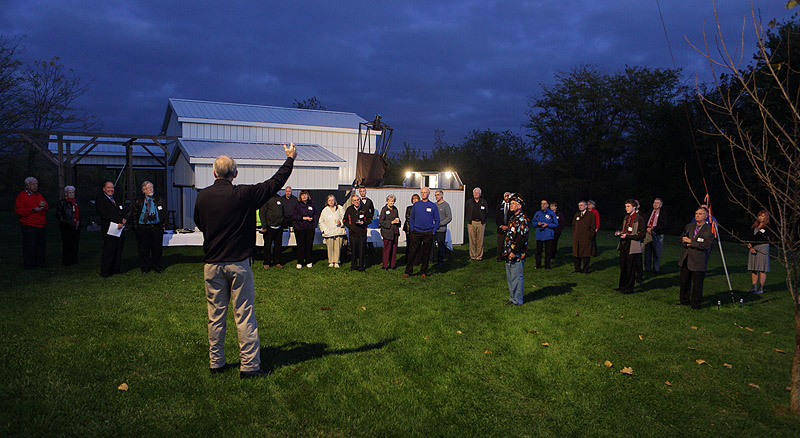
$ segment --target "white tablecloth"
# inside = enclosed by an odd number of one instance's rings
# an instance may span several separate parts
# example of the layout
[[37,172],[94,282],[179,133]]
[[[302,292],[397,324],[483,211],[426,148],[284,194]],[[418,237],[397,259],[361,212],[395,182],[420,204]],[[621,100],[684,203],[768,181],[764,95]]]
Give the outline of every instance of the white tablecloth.
[[[192,233],[182,233],[164,234],[162,242],[163,246],[203,246],[203,232],[194,232]],[[368,234],[367,241],[374,244],[377,247],[382,247],[382,240],[379,229],[375,228],[368,228]],[[284,230],[282,246],[296,246],[296,241],[293,231]],[[319,229],[315,229],[314,244],[320,244],[324,243]],[[263,235],[256,231],[256,246],[263,246]],[[446,235],[446,246],[452,251],[452,241],[449,229]]]

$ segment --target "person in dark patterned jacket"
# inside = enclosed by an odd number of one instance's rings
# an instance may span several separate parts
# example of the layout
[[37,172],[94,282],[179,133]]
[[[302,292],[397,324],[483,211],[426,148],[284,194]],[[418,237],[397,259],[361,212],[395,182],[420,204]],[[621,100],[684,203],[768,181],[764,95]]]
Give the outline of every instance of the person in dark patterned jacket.
[[506,272],[510,296],[505,305],[523,305],[524,279],[524,262],[527,250],[529,230],[529,221],[523,212],[524,202],[520,195],[513,194],[509,199],[509,208],[511,212],[505,238],[503,256],[506,266]]

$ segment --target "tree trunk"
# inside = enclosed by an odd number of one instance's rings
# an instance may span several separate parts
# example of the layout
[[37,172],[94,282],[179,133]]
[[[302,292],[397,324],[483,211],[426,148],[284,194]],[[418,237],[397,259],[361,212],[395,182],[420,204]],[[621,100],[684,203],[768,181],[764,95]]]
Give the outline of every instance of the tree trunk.
[[[796,415],[800,415],[800,308],[797,301],[795,301],[795,349],[791,374],[791,402],[790,404],[792,412]],[[795,300],[800,300],[800,297],[796,297]]]

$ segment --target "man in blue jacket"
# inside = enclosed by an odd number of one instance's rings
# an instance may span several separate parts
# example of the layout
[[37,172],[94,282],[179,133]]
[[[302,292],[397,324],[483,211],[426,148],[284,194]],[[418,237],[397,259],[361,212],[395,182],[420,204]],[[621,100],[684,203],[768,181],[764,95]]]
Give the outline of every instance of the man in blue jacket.
[[554,229],[558,227],[558,221],[554,212],[549,208],[549,204],[547,200],[541,200],[541,209],[534,214],[532,222],[536,224],[536,229],[535,233],[536,241],[536,251],[535,255],[536,269],[541,268],[541,259],[542,251],[544,248],[545,262],[545,269],[551,269],[550,261],[554,250],[553,246],[554,240]]
[[429,200],[430,189],[424,186],[420,191],[421,200],[413,204],[411,208],[409,225],[410,233],[408,240],[407,261],[405,272],[402,278],[407,278],[412,274],[414,265],[419,262],[421,263],[421,276],[424,280],[427,276],[427,271],[432,245],[434,234],[439,227],[440,223],[439,211],[437,205]]

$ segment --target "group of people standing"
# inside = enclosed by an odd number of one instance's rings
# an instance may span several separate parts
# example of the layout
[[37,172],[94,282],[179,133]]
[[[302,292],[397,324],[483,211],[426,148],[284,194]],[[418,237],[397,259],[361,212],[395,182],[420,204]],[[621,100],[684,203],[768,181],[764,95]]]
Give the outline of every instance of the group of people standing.
[[[131,227],[136,237],[142,272],[163,272],[162,262],[163,234],[167,218],[167,212],[162,198],[154,194],[154,184],[145,180],[141,186],[142,196],[134,199],[127,208],[114,197],[115,185],[109,181],[104,183],[102,190],[94,202],[100,222],[100,228],[103,238],[100,275],[105,278],[121,272],[121,259],[126,227]],[[45,266],[46,231],[48,204],[38,189],[38,179],[29,176],[25,181],[25,190],[19,193],[15,201],[15,210],[21,226],[23,241],[23,267],[27,270]],[[76,188],[68,184],[64,189],[64,197],[57,203],[56,214],[62,241],[62,264],[66,266],[77,264],[81,232],[86,211],[76,197]]]

